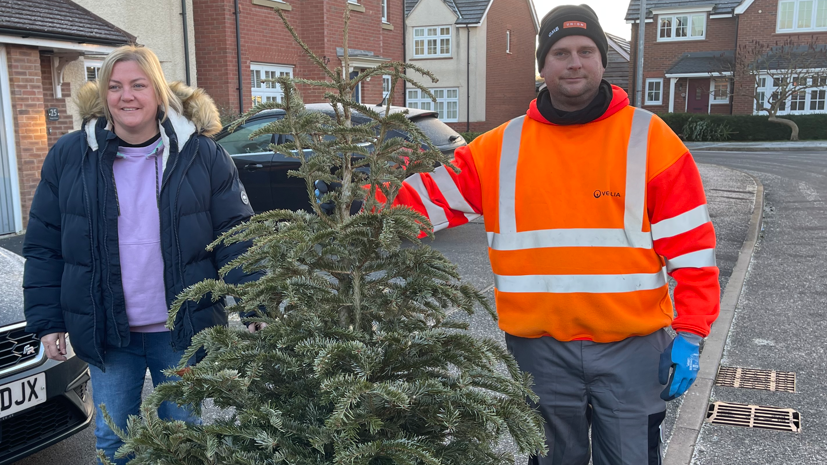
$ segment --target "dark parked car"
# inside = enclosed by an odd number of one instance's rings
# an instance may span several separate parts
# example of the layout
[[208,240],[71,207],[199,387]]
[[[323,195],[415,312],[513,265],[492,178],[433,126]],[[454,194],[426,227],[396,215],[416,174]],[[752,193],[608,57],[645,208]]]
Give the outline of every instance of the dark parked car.
[[[303,179],[286,175],[288,171],[298,169],[300,164],[298,160],[274,153],[268,149],[270,144],[280,144],[289,141],[291,136],[282,134],[262,135],[252,140],[248,138],[254,131],[269,123],[284,117],[284,110],[269,110],[258,114],[231,133],[225,128],[214,138],[233,158],[252,205],[256,213],[274,209],[309,210],[310,208]],[[438,119],[438,112],[408,108],[408,119],[415,123],[437,148],[450,157],[456,148],[466,145],[464,138],[454,130]],[[333,117],[332,107],[328,104],[309,104],[305,107],[311,111],[321,111]],[[363,124],[371,121],[368,117],[359,113],[354,113],[352,119],[354,124]],[[387,136],[408,138],[407,133],[393,132]],[[391,107],[392,112],[404,111],[405,107]],[[376,111],[383,110],[379,106]]]
[[34,335],[26,332],[23,311],[23,293],[22,288],[23,258],[0,247],[0,465],[9,464],[62,440],[82,430],[90,424],[94,406],[86,388],[90,377],[86,363],[76,357],[67,338],[67,361],[61,362],[46,359],[44,348]]

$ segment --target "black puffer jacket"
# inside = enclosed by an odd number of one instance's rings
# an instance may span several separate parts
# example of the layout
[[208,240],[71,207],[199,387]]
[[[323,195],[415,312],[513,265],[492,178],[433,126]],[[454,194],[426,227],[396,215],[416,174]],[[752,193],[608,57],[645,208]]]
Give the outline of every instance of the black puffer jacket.
[[[122,347],[128,344],[130,336],[121,278],[118,238],[118,208],[114,183],[113,164],[118,146],[115,134],[108,129],[96,91],[84,88],[79,93],[79,105],[85,122],[84,129],[62,137],[49,152],[42,167],[41,180],[33,199],[23,252],[26,259],[24,278],[25,313],[28,331],[40,337],[51,333],[68,331],[75,353],[84,360],[103,369],[107,346]],[[168,118],[160,124],[165,147],[163,179],[160,196],[160,224],[166,298],[168,306],[183,289],[205,279],[218,277],[217,270],[245,251],[248,243],[219,247],[212,252],[204,250],[217,236],[249,218],[253,212],[230,156],[207,136],[221,128],[215,106],[207,94],[176,84],[174,89],[184,102],[184,116],[171,111]],[[213,303],[207,297],[199,302],[188,302],[178,315],[171,336],[171,345],[178,350],[188,347],[194,334],[207,327],[227,323],[223,300]],[[225,280],[234,284],[256,279],[235,269]]]

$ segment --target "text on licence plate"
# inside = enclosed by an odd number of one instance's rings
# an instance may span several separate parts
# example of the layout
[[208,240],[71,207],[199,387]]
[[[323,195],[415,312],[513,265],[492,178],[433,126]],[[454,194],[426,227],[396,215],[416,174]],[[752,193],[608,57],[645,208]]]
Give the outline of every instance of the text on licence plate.
[[0,386],[0,418],[22,411],[46,401],[47,393],[46,395],[45,373],[39,373],[39,374]]

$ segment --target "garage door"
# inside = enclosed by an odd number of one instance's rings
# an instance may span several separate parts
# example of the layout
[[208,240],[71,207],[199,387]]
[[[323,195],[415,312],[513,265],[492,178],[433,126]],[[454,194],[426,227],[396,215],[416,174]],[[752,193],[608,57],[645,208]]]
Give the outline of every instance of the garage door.
[[12,136],[5,133],[5,117],[10,117],[10,115],[4,115],[3,108],[4,108],[3,95],[5,92],[3,79],[0,79],[0,235],[15,232],[14,199],[13,185],[11,177],[11,169],[9,161],[9,155],[7,152],[7,137]]

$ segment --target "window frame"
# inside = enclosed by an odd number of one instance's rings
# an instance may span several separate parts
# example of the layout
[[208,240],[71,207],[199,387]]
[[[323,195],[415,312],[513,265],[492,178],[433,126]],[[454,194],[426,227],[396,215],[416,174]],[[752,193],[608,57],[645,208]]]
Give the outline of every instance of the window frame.
[[275,64],[251,62],[250,66],[251,76],[251,101],[253,105],[270,101],[283,102],[284,93],[280,86],[276,83],[267,83],[261,82],[261,87],[256,87],[256,71],[261,71],[258,75],[259,80],[268,79],[280,76],[284,74],[276,74],[267,78],[267,73],[287,73],[288,76],[293,77],[294,66],[285,64]]
[[[730,79],[726,78],[712,78],[710,84],[711,93],[710,98],[710,103],[714,105],[715,104],[729,104],[731,95],[731,84]],[[726,82],[727,88],[726,97],[723,99],[719,99],[716,94],[717,90],[716,85],[720,82]]]
[[90,82],[89,78],[89,68],[95,68],[95,80],[91,82],[97,81],[99,77],[100,71],[103,61],[101,60],[96,60],[84,59],[84,77],[86,82]]
[[[411,41],[413,48],[411,56],[418,59],[425,58],[448,58],[452,57],[453,47],[453,26],[449,25],[438,25],[432,26],[414,27],[412,30],[413,40]],[[437,53],[433,54],[428,53],[428,42],[435,39]],[[448,39],[448,53],[441,53],[442,45],[442,40]],[[417,42],[423,42],[422,53],[417,53]],[[432,35],[428,33],[428,29],[436,29],[436,35]],[[423,31],[422,36],[416,36],[418,31]],[[449,31],[447,35],[442,33],[445,28]]]
[[[708,17],[707,12],[695,12],[664,14],[657,15],[656,42],[682,41],[705,40],[706,36]],[[677,27],[678,29],[676,18],[684,16],[688,18],[686,26],[687,30],[687,36],[681,37],[675,37]],[[701,36],[692,36],[694,18],[698,16],[703,16],[703,32]],[[661,21],[668,18],[672,20],[669,27],[670,37],[661,37],[662,26]]]
[[[459,87],[446,87],[444,88],[431,88],[427,89],[436,97],[436,102],[427,97],[418,89],[407,89],[406,96],[406,107],[411,108],[422,109],[422,103],[427,103],[429,108],[424,109],[428,111],[433,111],[438,113],[438,120],[445,122],[459,122],[460,105],[459,96]],[[446,114],[451,110],[447,108],[449,103],[456,103],[456,116],[450,119]],[[448,94],[452,91],[456,93],[456,97],[448,97]],[[441,103],[443,111],[439,111]]]
[[[777,4],[776,25],[776,33],[806,32],[827,31],[827,0],[779,0]],[[807,1],[811,1],[812,5],[810,13],[811,27],[798,27],[800,8],[800,4]],[[791,23],[791,28],[782,28],[782,4],[793,4]],[[823,4],[824,26],[817,26],[818,16],[818,7]]]
[[[663,105],[663,78],[646,78],[645,81],[645,96],[644,105]],[[660,86],[657,91],[658,96],[658,100],[649,100],[649,85],[656,83]]]

